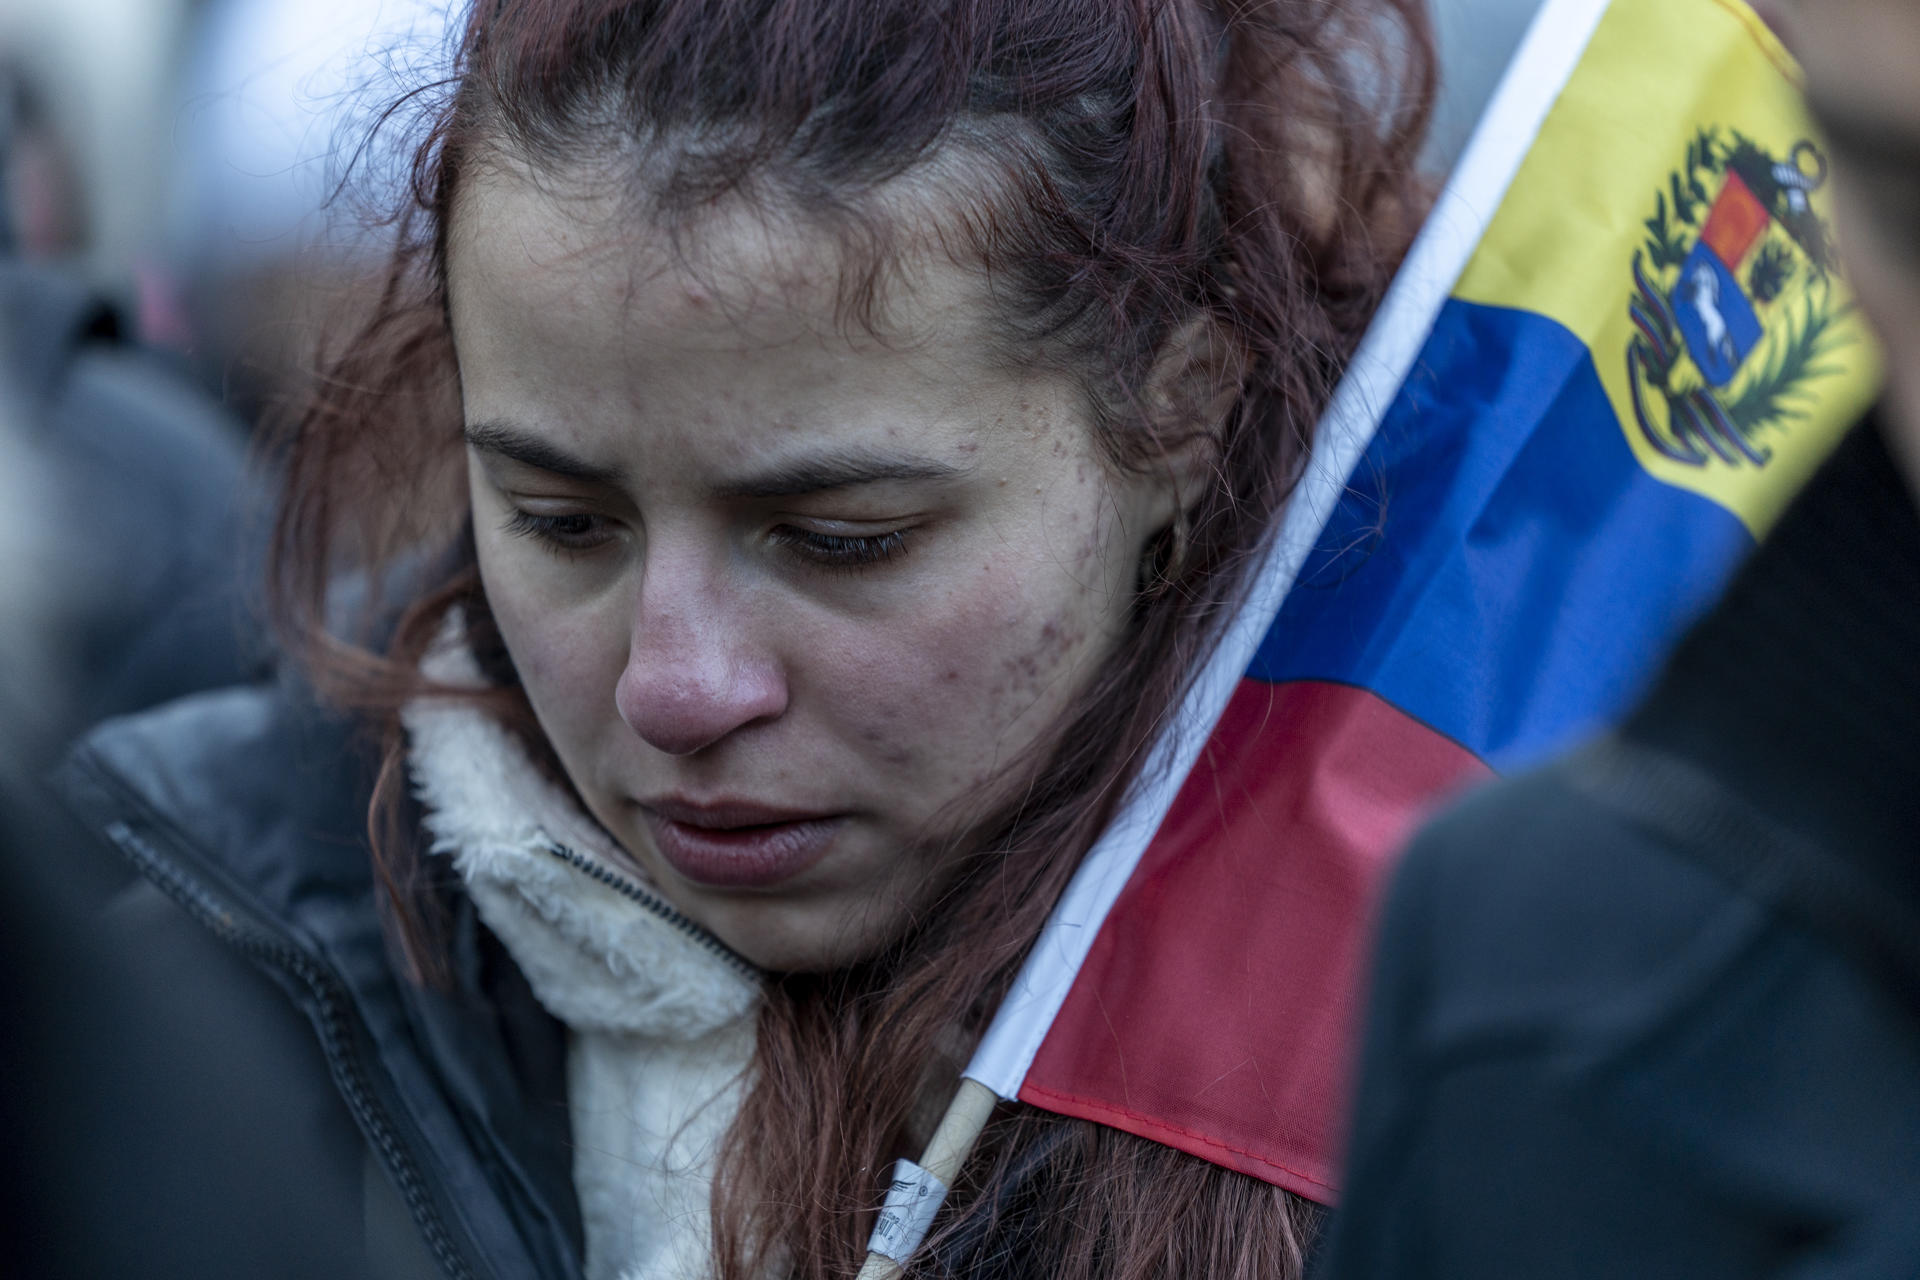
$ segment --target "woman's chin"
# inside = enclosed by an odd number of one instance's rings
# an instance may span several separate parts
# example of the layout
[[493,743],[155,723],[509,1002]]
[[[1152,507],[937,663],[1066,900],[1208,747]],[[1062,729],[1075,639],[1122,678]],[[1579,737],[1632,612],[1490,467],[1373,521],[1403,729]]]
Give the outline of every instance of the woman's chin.
[[894,898],[883,899],[868,893],[828,894],[783,898],[771,895],[696,891],[682,908],[737,953],[762,970],[777,973],[812,973],[843,969],[872,958],[908,930],[913,908]]

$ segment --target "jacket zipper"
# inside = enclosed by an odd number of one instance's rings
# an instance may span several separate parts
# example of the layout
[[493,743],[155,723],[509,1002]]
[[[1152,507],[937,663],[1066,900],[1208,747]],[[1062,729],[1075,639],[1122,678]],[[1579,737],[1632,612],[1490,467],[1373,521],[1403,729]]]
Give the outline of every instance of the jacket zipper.
[[680,931],[726,962],[745,977],[758,984],[762,975],[754,966],[705,928],[679,911],[657,894],[633,879],[578,851],[545,835],[539,848],[637,903],[656,916]]
[[310,957],[261,928],[244,923],[237,912],[188,875],[127,822],[115,820],[105,827],[105,833],[155,885],[216,936],[256,961],[277,967],[297,979],[313,997],[319,1011],[319,1040],[332,1077],[352,1113],[395,1180],[415,1224],[421,1230],[432,1256],[451,1280],[477,1280],[432,1199],[418,1163],[400,1135],[388,1111],[375,1096],[353,1046],[349,1002],[339,979]]

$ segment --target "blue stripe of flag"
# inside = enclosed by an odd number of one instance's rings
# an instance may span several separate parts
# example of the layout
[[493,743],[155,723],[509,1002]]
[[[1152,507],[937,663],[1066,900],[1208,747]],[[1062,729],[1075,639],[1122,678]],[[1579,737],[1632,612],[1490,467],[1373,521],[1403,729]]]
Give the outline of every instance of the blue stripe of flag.
[[1694,493],[1661,483],[1642,469],[1623,436],[1586,346],[1568,329],[1536,313],[1450,301],[1247,674],[1266,681],[1327,680],[1367,688],[1504,770],[1534,762],[1627,710],[1685,628],[1704,611],[1753,542],[1747,528],[1728,510]]

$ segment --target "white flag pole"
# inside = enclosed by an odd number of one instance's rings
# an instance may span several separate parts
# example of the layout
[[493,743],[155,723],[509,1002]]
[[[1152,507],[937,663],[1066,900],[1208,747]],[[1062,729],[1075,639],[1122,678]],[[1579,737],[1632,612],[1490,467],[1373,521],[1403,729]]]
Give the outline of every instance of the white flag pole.
[[1135,791],[1078,869],[964,1073],[961,1090],[922,1162],[901,1161],[860,1280],[888,1280],[921,1242],[958,1167],[983,1129],[996,1099],[1014,1100],[1104,921],[1156,832],[1346,489],[1346,484],[1427,340],[1440,310],[1470,260],[1540,130],[1604,16],[1609,0],[1545,0],[1407,257],[1322,419],[1311,457],[1271,546],[1254,572],[1244,603],[1185,697],[1168,733],[1156,744]]

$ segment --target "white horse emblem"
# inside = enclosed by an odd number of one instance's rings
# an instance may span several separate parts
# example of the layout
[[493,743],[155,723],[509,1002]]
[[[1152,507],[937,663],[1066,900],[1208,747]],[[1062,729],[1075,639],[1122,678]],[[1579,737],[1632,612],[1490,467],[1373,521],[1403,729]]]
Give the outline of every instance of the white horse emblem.
[[1692,306],[1700,318],[1708,347],[1723,358],[1731,369],[1739,363],[1736,347],[1727,322],[1719,307],[1721,285],[1718,275],[1707,263],[1697,263],[1687,280]]

